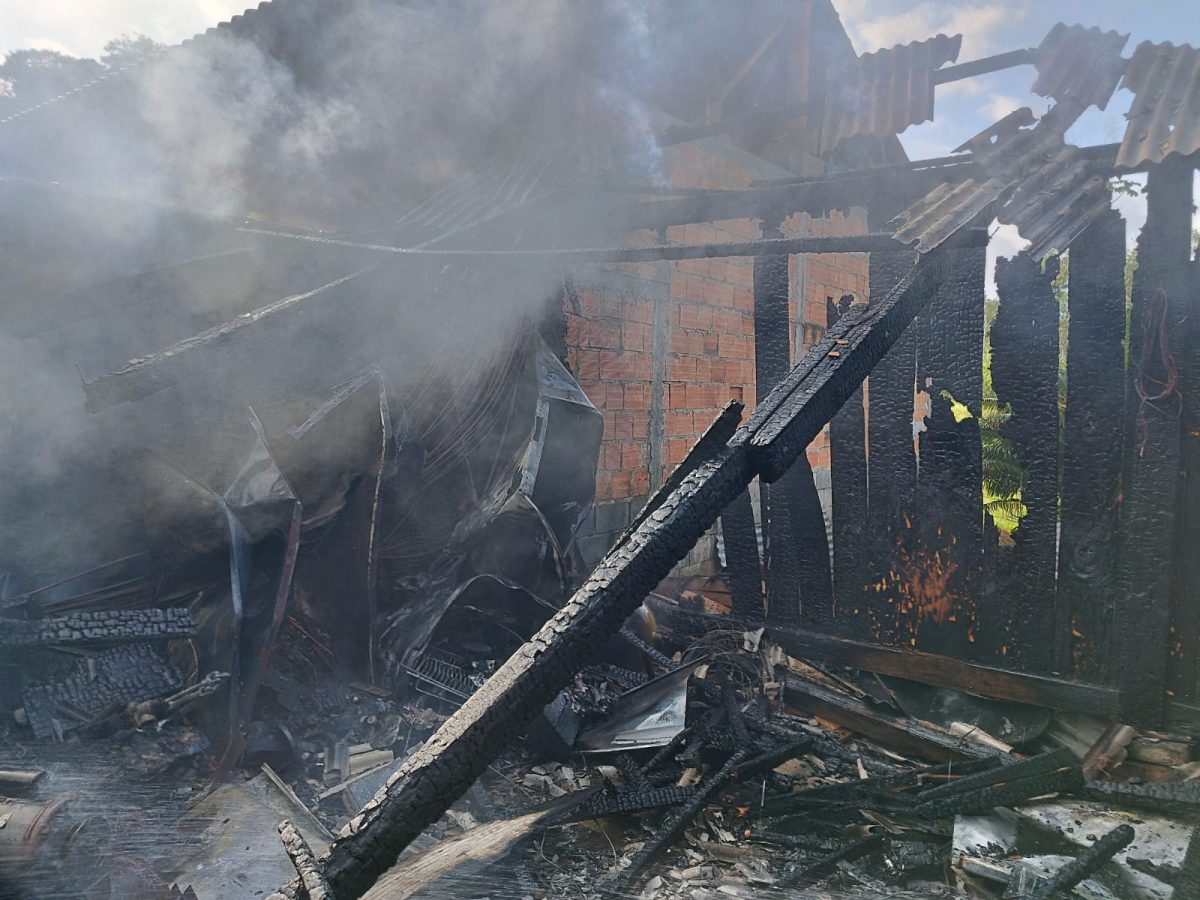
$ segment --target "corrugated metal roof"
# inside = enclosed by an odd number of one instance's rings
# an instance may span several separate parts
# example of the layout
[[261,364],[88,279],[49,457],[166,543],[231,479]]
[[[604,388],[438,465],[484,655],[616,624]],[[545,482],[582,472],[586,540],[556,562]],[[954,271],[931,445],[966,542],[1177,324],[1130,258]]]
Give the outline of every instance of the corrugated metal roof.
[[524,142],[515,155],[495,157],[472,172],[438,191],[398,220],[398,225],[423,229],[439,234],[476,222],[545,194],[579,175],[569,166],[566,154],[554,152],[543,144]]
[[1117,166],[1133,168],[1149,163],[1158,163],[1171,154],[1189,155],[1200,149],[1200,50],[1187,45],[1144,42],[1137,47],[1125,73],[1122,86],[1134,92],[1135,96],[1127,117],[1129,121],[1117,158]]
[[987,179],[970,179],[953,186],[942,184],[897,217],[897,238],[926,253],[981,214],[990,204],[1000,203],[995,215],[1002,223],[1015,225],[1024,239],[1031,241],[1030,253],[1039,260],[1052,252],[1062,252],[1085,227],[1109,207],[1109,193],[1105,177],[1079,149],[1064,143],[1059,129],[1051,119],[1044,118],[1036,128],[1019,130],[975,151],[974,157],[987,175]]
[[822,153],[833,149],[844,138],[856,135],[888,135],[902,132],[911,125],[933,119],[934,108],[934,71],[946,63],[956,60],[961,47],[962,35],[939,34],[927,40],[892,47],[852,59],[828,74],[829,89],[822,128]]
[[1113,31],[1102,31],[1098,27],[1086,28],[1080,25],[1068,26],[1059,22],[1052,29],[1037,50],[1035,63],[1038,75],[1031,89],[1034,93],[1061,101],[1074,100],[1084,109],[1093,104],[1103,111],[1116,88],[1127,65],[1121,54],[1129,36]]

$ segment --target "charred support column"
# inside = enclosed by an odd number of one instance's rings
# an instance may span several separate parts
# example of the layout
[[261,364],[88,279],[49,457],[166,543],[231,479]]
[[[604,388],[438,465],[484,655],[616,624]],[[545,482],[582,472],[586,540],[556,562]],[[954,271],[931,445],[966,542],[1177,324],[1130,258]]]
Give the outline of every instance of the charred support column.
[[[775,484],[768,487],[760,482],[768,622],[779,625],[799,624],[801,603],[828,608],[833,600],[827,538],[819,497],[806,454],[801,454],[789,471]],[[791,324],[788,256],[756,256],[753,268],[756,394],[762,396],[782,381],[790,369],[791,345]],[[783,238],[778,220],[762,220],[763,238]]]
[[981,630],[987,639],[987,647],[1024,671],[1045,674],[1054,667],[1054,611],[1058,478],[1058,308],[1052,284],[1058,270],[1058,258],[1048,259],[1043,267],[1024,251],[1011,260],[998,259],[995,272],[1000,304],[991,331],[993,385],[1000,402],[1011,405],[1011,417],[1000,426],[1000,434],[1009,440],[1019,464],[1027,472],[1021,498],[1027,510],[1013,535],[1013,547],[994,549],[987,558],[997,566],[995,584],[1004,584],[1004,594],[985,604]]
[[[839,634],[890,644],[897,640],[896,612],[880,586],[886,584],[893,570],[889,563],[894,559],[904,520],[904,511],[916,483],[916,460],[913,441],[914,384],[916,361],[916,330],[904,333],[871,374],[869,386],[868,441],[868,512],[867,535],[858,572],[848,573],[839,586],[838,619]],[[901,279],[916,254],[871,253],[869,259],[870,307],[883,302]]]
[[1190,287],[1186,303],[1186,344],[1182,367],[1184,383],[1182,403],[1181,454],[1177,502],[1177,516],[1171,603],[1172,628],[1177,640],[1168,662],[1167,685],[1173,696],[1194,705],[1200,704],[1200,566],[1200,553],[1194,552],[1200,544],[1200,388],[1200,262],[1192,262],[1190,269]]
[[1138,270],[1134,273],[1126,418],[1125,485],[1118,586],[1117,632],[1122,642],[1119,677],[1127,723],[1158,724],[1164,704],[1167,658],[1164,649],[1169,647],[1171,567],[1168,562],[1174,538],[1180,454],[1181,407],[1186,394],[1179,380],[1184,331],[1181,327],[1188,312],[1189,265],[1192,206],[1192,167],[1177,160],[1169,160],[1149,171],[1147,185],[1147,219],[1138,241]]
[[[501,749],[511,742],[574,675],[606,637],[613,633],[757,473],[770,482],[782,476],[891,346],[944,277],[944,250],[932,252],[898,286],[894,293],[853,326],[841,323],[812,348],[778,387],[760,402],[753,416],[724,449],[686,476],[655,511],[607,553],[588,581],[544,627],[518,651],[394,774],[385,788],[343,829],[323,860],[326,878],[338,900],[355,900],[381,875],[416,836],[467,790]],[[290,897],[299,897],[301,886],[295,881],[283,891]]]
[[[845,605],[859,602],[865,577],[863,570],[863,557],[868,514],[867,472],[864,392],[868,385],[855,392],[833,419],[829,428],[833,546],[833,598],[830,605],[804,604],[802,608],[802,627],[821,633],[831,633],[839,614],[844,614]],[[832,327],[843,318],[861,315],[866,303],[857,306],[852,303],[853,298],[847,295],[839,301],[827,303],[827,326]]]
[[1093,223],[1071,246],[1068,297],[1070,314],[1067,355],[1067,398],[1064,421],[1060,551],[1058,575],[1055,669],[1096,684],[1109,681],[1121,488],[1122,440],[1124,429],[1114,429],[1113,423],[1121,421],[1124,402],[1125,291],[1124,287],[1125,221],[1115,210]]

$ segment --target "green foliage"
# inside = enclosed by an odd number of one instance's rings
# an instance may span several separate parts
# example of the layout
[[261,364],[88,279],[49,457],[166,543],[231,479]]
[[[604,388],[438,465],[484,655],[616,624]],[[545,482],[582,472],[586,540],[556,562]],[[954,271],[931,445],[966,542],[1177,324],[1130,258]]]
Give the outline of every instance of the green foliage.
[[992,356],[990,334],[999,306],[998,298],[986,298],[984,309],[983,393],[979,427],[982,448],[983,492],[984,507],[998,529],[1007,534],[1015,531],[1027,510],[1020,499],[1028,475],[1011,444],[1000,432],[1000,427],[1011,418],[1011,407],[999,401],[992,382]]

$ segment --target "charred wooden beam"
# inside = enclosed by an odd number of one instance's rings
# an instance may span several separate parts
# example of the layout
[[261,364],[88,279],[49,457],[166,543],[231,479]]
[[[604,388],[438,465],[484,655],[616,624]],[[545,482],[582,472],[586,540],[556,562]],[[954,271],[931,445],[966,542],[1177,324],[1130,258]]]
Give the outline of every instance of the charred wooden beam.
[[[940,284],[946,270],[946,249],[925,256],[887,299],[858,319],[840,321],[759,406],[752,418],[717,456],[700,464],[640,526],[610,550],[583,587],[454,714],[393,776],[386,787],[344,828],[327,853],[326,875],[341,900],[355,900],[393,863],[403,848],[469,787],[499,751],[512,741],[588,660],[604,638],[613,634],[757,472],[768,480],[780,477],[859,384]],[[971,231],[963,239],[978,241],[986,236]]]
[[0,790],[8,793],[26,790],[34,786],[46,774],[44,770],[22,770],[0,769]]
[[1132,842],[1135,836],[1134,830],[1130,825],[1121,824],[1100,838],[1093,844],[1082,851],[1075,859],[1063,866],[1051,877],[1037,887],[1030,896],[1030,900],[1050,900],[1054,897],[1069,894],[1075,886],[1094,873]]
[[117,610],[75,613],[71,615],[33,620],[0,619],[0,647],[27,647],[87,643],[158,640],[190,637],[195,631],[195,624],[186,608],[151,608],[138,610]]
[[993,767],[952,780],[922,791],[919,800],[925,802],[968,793],[986,787],[993,787],[1011,781],[1044,775],[1075,764],[1075,757],[1067,750],[1056,750],[1000,767]]
[[310,847],[305,839],[290,821],[284,820],[277,826],[283,845],[303,884],[308,900],[333,900],[333,896]]
[[[912,807],[913,814],[930,818],[941,818],[950,816],[980,814],[1001,806],[1013,806],[1049,794],[1078,792],[1085,783],[1081,768],[1074,762],[1049,771],[1036,773],[1022,778],[1014,778],[962,792],[923,801]],[[1007,776],[1008,766],[997,771]]]
[[1147,219],[1138,240],[1138,267],[1133,277],[1126,412],[1120,558],[1117,581],[1120,600],[1116,624],[1120,645],[1117,671],[1125,710],[1122,721],[1135,725],[1159,726],[1166,701],[1167,648],[1171,645],[1171,565],[1164,563],[1174,539],[1180,462],[1182,406],[1186,392],[1180,376],[1185,328],[1189,307],[1193,167],[1186,160],[1170,159],[1150,171],[1147,181]]
[[928,684],[952,687],[980,695],[1054,709],[1081,712],[1104,718],[1113,718],[1120,713],[1120,699],[1116,689],[1044,676],[1032,675],[972,663],[946,656],[866,643],[790,629],[772,629],[769,636],[793,657],[835,665],[851,666],[886,675],[892,675]]
[[304,242],[328,248],[358,251],[368,254],[471,264],[512,262],[520,264],[543,259],[557,264],[622,263],[738,257],[776,256],[789,254],[906,251],[911,249],[886,232],[857,235],[823,237],[771,238],[753,241],[688,245],[660,244],[642,247],[600,248],[494,249],[457,249],[402,247],[358,242],[341,239],[242,226],[238,231],[271,239]]
[[933,73],[933,84],[943,84],[991,73],[1018,66],[1036,63],[1037,48],[1027,48],[998,54],[939,69]]
[[1122,442],[1126,431],[1112,426],[1121,419],[1124,397],[1125,291],[1124,287],[1125,221],[1115,210],[1093,222],[1071,245],[1068,292],[1069,312],[1066,404],[1062,450],[1061,530],[1057,585],[1057,603],[1060,615],[1055,630],[1060,642],[1055,657],[1057,670],[1096,683],[1109,682],[1116,595],[1115,578],[1122,490],[1121,479]]
[[749,753],[745,750],[739,750],[693,794],[689,800],[667,820],[634,856],[627,867],[618,875],[617,888],[629,887],[665,849],[674,843],[720,789],[733,777],[738,765]]

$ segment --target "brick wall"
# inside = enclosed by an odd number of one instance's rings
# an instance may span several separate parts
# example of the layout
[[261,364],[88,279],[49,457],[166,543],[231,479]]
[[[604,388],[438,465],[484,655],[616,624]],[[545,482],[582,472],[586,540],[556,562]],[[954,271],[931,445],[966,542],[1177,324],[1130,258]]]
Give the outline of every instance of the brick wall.
[[[576,270],[566,305],[568,364],[604,417],[605,430],[597,478],[596,508],[580,539],[580,548],[588,565],[601,556],[650,493],[679,462],[729,399],[740,399],[751,409],[755,403],[752,259],[736,258],[613,265]],[[826,300],[848,294],[866,296],[866,259],[859,254],[791,258],[792,351],[794,357],[822,333],[826,323]],[[718,138],[672,147],[663,161],[671,184],[676,187],[747,188],[752,180],[788,174],[726,140]],[[762,236],[756,220],[733,220],[668,228],[667,241],[684,244],[750,240]],[[782,225],[787,236],[865,233],[865,217],[833,213],[827,219],[793,216]],[[808,450],[828,513],[828,449],[824,434]],[[715,558],[715,536],[707,535],[684,564],[692,570],[710,569]],[[627,236],[631,244],[656,242],[660,236],[644,231]]]

